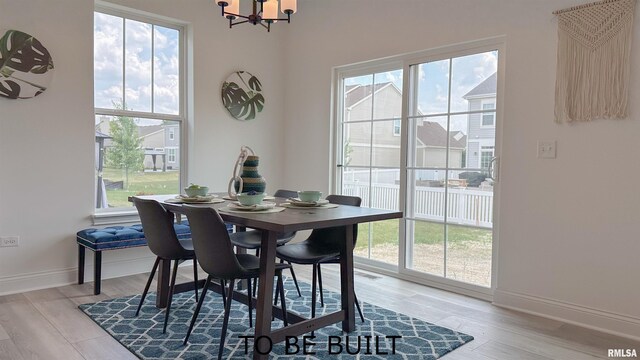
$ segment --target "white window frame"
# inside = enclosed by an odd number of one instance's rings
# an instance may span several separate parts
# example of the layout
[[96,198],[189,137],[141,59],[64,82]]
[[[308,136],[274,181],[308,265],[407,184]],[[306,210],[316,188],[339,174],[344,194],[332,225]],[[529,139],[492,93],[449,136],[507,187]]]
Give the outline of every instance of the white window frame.
[[[332,76],[332,106],[330,127],[332,136],[330,146],[330,191],[337,194],[342,188],[341,178],[342,146],[342,119],[344,79],[372,73],[396,70],[399,62],[403,69],[403,92],[401,127],[407,130],[409,123],[409,107],[411,102],[416,100],[417,92],[411,92],[410,87],[411,66],[415,64],[452,58],[495,50],[501,54],[498,69],[498,77],[496,106],[496,117],[494,121],[496,129],[496,139],[501,139],[502,108],[504,81],[505,76],[506,36],[495,37],[422,51],[383,58],[350,65],[333,67]],[[494,220],[492,267],[492,287],[488,288],[459,282],[446,278],[428,276],[406,268],[405,255],[407,251],[406,232],[406,220],[403,216],[400,223],[399,238],[399,258],[397,267],[392,265],[369,259],[354,256],[354,262],[358,267],[391,276],[491,301],[497,282],[498,221]],[[406,211],[411,204],[407,204],[407,175],[409,131],[401,131],[400,209]],[[494,214],[499,214],[500,194],[500,186],[497,182],[494,188]],[[451,115],[476,113],[483,114],[483,110],[452,112]],[[496,141],[494,154],[500,154],[500,144]]]
[[[480,115],[480,128],[495,128],[496,120],[496,99],[494,98],[490,100],[483,99],[481,102],[481,106],[480,110],[483,112]],[[484,125],[484,117],[487,116],[491,116],[492,118],[492,124],[488,125]],[[485,105],[493,105],[493,108],[489,109],[484,109]]]
[[[153,112],[153,95],[151,111],[147,112],[143,111],[122,110],[94,107],[94,115],[119,116],[126,116],[134,118],[143,118],[157,120],[165,120],[177,122],[180,129],[180,148],[188,149],[187,128],[187,100],[189,95],[187,91],[187,77],[188,72],[187,52],[187,24],[182,21],[105,2],[97,0],[93,11],[96,12],[177,30],[179,34],[179,48],[178,53],[180,65],[179,70],[179,88],[178,115]],[[137,220],[137,211],[133,208],[113,208],[99,209],[94,207],[93,221],[94,225],[106,225]],[[187,151],[180,151],[180,165],[179,188],[187,183]],[[124,94],[124,68],[125,64],[123,61],[123,106],[125,101]],[[153,69],[151,83],[153,87]],[[93,130],[91,136],[95,136]]]
[[[177,159],[176,153],[178,148],[176,147],[165,147],[166,151],[167,163],[175,164]],[[173,157],[173,161],[172,159]]]
[[175,130],[172,126],[170,129],[169,127],[169,140],[174,140],[175,136]]

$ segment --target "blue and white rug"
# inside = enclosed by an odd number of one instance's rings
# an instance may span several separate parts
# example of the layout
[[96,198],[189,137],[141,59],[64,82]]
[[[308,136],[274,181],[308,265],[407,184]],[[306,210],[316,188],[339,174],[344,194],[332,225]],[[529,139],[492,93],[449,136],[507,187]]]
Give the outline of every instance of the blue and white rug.
[[[224,310],[221,296],[215,292],[209,291],[187,346],[182,343],[196,305],[193,292],[175,294],[166,334],[162,334],[165,311],[155,308],[155,293],[149,293],[138,317],[134,316],[140,295],[107,300],[92,304],[83,304],[78,307],[124,346],[141,359],[216,359],[217,355]],[[355,357],[363,359],[436,359],[472,340],[471,336],[366,303],[361,303],[366,323],[361,322],[356,311],[357,331],[347,334],[342,332],[340,323],[315,331],[315,338],[306,340],[315,344],[306,348],[307,354],[303,353],[303,337],[298,337],[296,345],[274,344],[270,359],[351,359]],[[253,340],[240,337],[252,335],[253,329],[249,328],[247,306],[235,301],[232,305],[225,346],[224,357],[228,359],[250,358]],[[310,284],[299,282],[303,297],[298,296],[292,281],[288,278],[285,282],[287,308],[306,317],[310,315]],[[316,310],[319,315],[336,311],[340,308],[340,294],[324,289],[325,308],[318,306]],[[273,329],[281,328],[284,324],[277,318],[272,324]]]

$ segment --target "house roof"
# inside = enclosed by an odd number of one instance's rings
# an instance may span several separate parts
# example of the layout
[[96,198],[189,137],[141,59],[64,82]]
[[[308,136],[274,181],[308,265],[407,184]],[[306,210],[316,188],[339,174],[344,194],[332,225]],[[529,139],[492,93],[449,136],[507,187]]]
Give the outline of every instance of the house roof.
[[108,139],[112,138],[108,135],[96,130],[95,133],[96,140],[97,139],[101,138],[104,139]]
[[[438,147],[446,147],[447,143],[447,133],[446,129],[436,122],[428,121],[423,121],[422,124],[417,127],[417,137],[425,146]],[[466,148],[466,135],[460,131],[452,131],[449,135],[450,148]]]
[[138,131],[139,137],[144,137],[157,132],[163,130],[163,125],[152,125],[148,126],[138,126]]
[[350,107],[356,104],[366,98],[372,95],[372,87],[376,93],[383,88],[393,83],[389,82],[385,82],[372,85],[349,85],[345,87],[345,107]]
[[[447,131],[439,123],[424,120],[417,128],[417,136],[421,143],[426,146],[435,147],[446,147],[447,139]],[[345,106],[350,107],[360,102],[372,94],[372,89],[377,92],[388,86],[392,85],[391,81],[372,85],[350,85],[345,87]],[[466,135],[460,131],[452,131],[450,134],[450,147],[455,148],[466,148]],[[396,91],[399,97],[401,92],[396,86],[392,86]]]
[[492,75],[487,78],[463,96],[463,98],[474,97],[485,95],[495,95],[497,92],[497,73],[493,73]]

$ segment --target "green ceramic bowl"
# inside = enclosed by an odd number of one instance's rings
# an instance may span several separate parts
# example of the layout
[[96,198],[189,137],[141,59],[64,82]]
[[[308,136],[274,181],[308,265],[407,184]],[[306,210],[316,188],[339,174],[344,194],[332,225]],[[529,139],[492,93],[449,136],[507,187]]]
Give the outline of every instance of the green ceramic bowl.
[[209,193],[209,188],[205,186],[201,186],[197,187],[187,187],[183,189],[188,197],[205,196]]
[[317,191],[298,191],[298,197],[299,197],[301,201],[308,202],[316,202],[321,199],[322,193],[323,192]]
[[237,194],[237,198],[238,202],[242,205],[248,206],[253,205],[260,204],[263,200],[265,196],[265,193],[250,194],[248,193],[240,193],[242,194]]

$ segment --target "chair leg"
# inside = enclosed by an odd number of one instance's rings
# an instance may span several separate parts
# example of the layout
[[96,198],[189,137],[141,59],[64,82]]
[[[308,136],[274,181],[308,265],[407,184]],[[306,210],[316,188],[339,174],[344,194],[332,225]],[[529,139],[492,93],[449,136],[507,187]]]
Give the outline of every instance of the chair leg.
[[[273,305],[276,306],[277,306],[278,302],[278,297],[280,293],[280,282],[278,281],[276,285],[276,288],[274,294],[274,300]],[[272,311],[272,317],[271,321],[274,321],[275,319],[275,315]],[[281,274],[281,273],[282,272],[278,273]]]
[[148,292],[149,288],[157,270],[158,264],[159,266],[160,257],[157,257],[155,261],[148,279],[143,292],[138,306],[135,315],[137,317]]
[[179,260],[175,260],[174,263],[174,267],[172,276],[170,284],[169,295],[166,311],[165,316],[163,330],[163,334],[166,333],[166,329],[170,312],[173,294],[175,289],[175,283],[177,275],[177,271],[179,263]]
[[221,332],[221,338],[219,348],[218,360],[221,360],[224,349],[225,340],[227,329],[230,311],[234,288],[235,279],[231,279],[229,288],[228,299],[225,309],[224,318],[222,327]]
[[362,310],[354,290],[354,300],[362,322],[364,323],[365,321]]
[[[257,284],[258,280],[257,277],[254,281],[254,283],[252,291],[252,295],[255,297],[257,293]],[[256,257],[259,257],[260,255],[260,248],[257,248],[256,251]],[[250,289],[251,289],[250,285],[249,288]]]
[[[252,298],[252,297],[249,293],[249,289],[251,289],[251,285],[252,281],[251,278],[248,278],[247,281],[248,282],[247,285],[248,285],[247,290],[249,296],[248,297],[248,305],[249,319],[249,323],[251,329],[253,326]],[[255,280],[254,283],[255,285]]]
[[311,303],[312,301],[311,308],[311,318],[315,318],[316,303],[316,299],[317,275],[317,268],[314,264],[313,266],[312,275],[312,298]]
[[[293,265],[290,269],[291,274],[297,291],[299,297],[301,297],[301,293],[297,280],[293,267]],[[290,265],[292,265],[291,262],[286,262]],[[282,260],[281,261],[282,263]]]
[[78,284],[83,284],[84,282],[85,259],[85,247],[79,244],[78,245]]
[[102,253],[99,249],[94,252],[94,295],[99,295],[101,291],[101,265]]
[[[282,306],[281,307],[283,313],[283,317],[284,327],[288,326],[288,323],[286,305],[285,296],[283,282],[282,278],[282,274],[281,270],[278,274],[278,286],[280,294]],[[277,298],[276,296],[276,300],[277,302]]]
[[321,265],[319,264],[317,264],[318,270],[318,281],[320,297],[321,306],[324,307],[323,290],[322,278],[321,271]]
[[198,302],[198,266],[196,257],[194,256],[193,262],[194,272],[194,285],[195,297],[195,301]]
[[226,280],[222,279],[220,279],[220,284],[222,289],[221,293],[223,302],[223,307],[226,308]]
[[198,316],[207,293],[208,287],[211,281],[211,276],[208,276],[205,283],[202,293],[195,310],[187,333],[182,345],[186,345],[194,326]]

